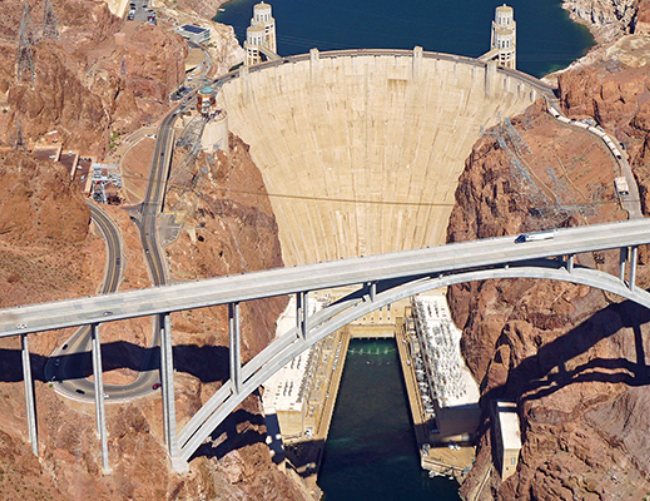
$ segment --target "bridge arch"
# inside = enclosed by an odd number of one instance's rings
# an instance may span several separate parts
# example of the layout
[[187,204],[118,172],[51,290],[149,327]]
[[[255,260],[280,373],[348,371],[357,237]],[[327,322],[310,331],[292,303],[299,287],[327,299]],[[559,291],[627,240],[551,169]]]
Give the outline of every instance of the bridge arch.
[[314,314],[309,319],[310,327],[304,336],[301,326],[297,326],[278,338],[242,368],[240,389],[236,391],[232,381],[228,380],[188,422],[178,436],[179,454],[182,462],[188,462],[200,446],[235,408],[271,376],[303,351],[353,321],[375,310],[399,300],[435,289],[461,283],[506,278],[528,278],[557,280],[591,287],[615,294],[650,309],[650,293],[640,288],[628,287],[624,281],[607,273],[587,267],[568,267],[566,262],[555,259],[543,259],[526,263],[480,270],[463,271],[435,276],[411,277],[406,279],[376,282],[376,293],[365,286]]

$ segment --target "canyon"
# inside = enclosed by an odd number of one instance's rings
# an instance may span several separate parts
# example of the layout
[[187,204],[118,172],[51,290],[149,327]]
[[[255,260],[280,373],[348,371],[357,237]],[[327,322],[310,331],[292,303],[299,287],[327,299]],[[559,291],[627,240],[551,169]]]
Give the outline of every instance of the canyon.
[[[500,105],[532,150],[527,165],[547,186],[561,178],[573,198],[547,199],[543,211],[536,211],[515,178],[510,155],[497,146],[494,129],[483,135],[466,127],[469,119],[436,93],[435,85],[448,89],[457,104],[484,97],[483,79],[476,76],[470,88],[459,87],[459,68],[445,64],[427,74],[428,87],[409,89],[406,68],[395,62],[360,61],[332,68],[355,92],[339,93],[333,80],[315,83],[327,100],[316,100],[297,81],[309,78],[299,65],[287,65],[266,81],[255,75],[254,100],[232,111],[231,157],[196,161],[209,172],[187,228],[166,250],[172,278],[179,281],[418,246],[626,218],[613,197],[611,157],[592,137],[551,120],[541,105],[516,95],[477,118],[487,129],[496,123],[491,117]],[[457,325],[463,329],[463,353],[481,387],[484,401],[504,397],[519,400],[524,440],[519,471],[504,483],[492,472],[480,499],[641,499],[648,491],[647,414],[647,313],[601,293],[563,284],[506,280],[452,287],[449,298]],[[2,369],[0,435],[5,452],[0,472],[0,495],[5,499],[152,499],[310,499],[300,480],[278,470],[269,457],[259,399],[252,395],[213,436],[184,478],[173,475],[166,464],[159,399],[108,408],[111,456],[118,459],[112,476],[101,477],[91,406],[63,401],[50,389],[41,372],[48,355],[69,333],[64,332],[31,338],[42,449],[41,460],[32,457],[26,444],[18,343],[1,341],[8,360]],[[167,97],[180,80],[186,44],[163,26],[124,27],[102,2],[53,1],[59,15],[60,45],[43,40],[34,47],[36,77],[33,88],[14,83],[15,43],[23,7],[18,1],[4,2],[0,33],[0,144],[12,148],[21,134],[29,147],[55,128],[64,144],[103,158],[110,151],[109,130],[123,136],[145,124],[154,125],[168,107]],[[0,152],[0,307],[95,293],[102,279],[104,245],[93,229],[84,200],[61,166],[16,150]],[[572,67],[556,75],[562,109],[571,118],[593,118],[625,146],[641,191],[644,213],[650,201],[650,88],[643,54],[650,46],[642,33],[631,33],[646,22],[647,2],[566,2],[568,9],[593,28],[602,45]],[[177,403],[181,424],[222,384],[227,356],[226,311],[216,308],[173,315],[174,342],[177,347]],[[431,116],[441,109],[463,117],[456,125],[465,139],[444,154],[453,159],[436,175],[426,172],[433,164],[398,131],[405,120],[420,143],[444,145],[454,132],[413,118],[419,110],[417,95],[426,95]],[[272,337],[284,301],[274,300],[243,307],[245,360],[261,350]],[[137,229],[124,211],[108,207],[124,238],[126,265],[122,288],[149,286]],[[372,202],[396,197],[446,205],[427,234],[415,230],[429,225],[428,210],[401,214],[401,229],[389,246],[390,223],[373,226],[373,221],[400,217],[395,206],[382,213]],[[302,203],[299,213],[323,224],[302,234],[289,222],[293,209],[274,196],[286,184],[291,191],[338,198],[337,206]],[[461,491],[470,500],[491,464],[491,440],[486,406],[476,464]],[[106,329],[106,343],[126,342],[144,347],[151,327],[145,322],[131,326],[117,323]],[[242,55],[229,28],[214,28],[226,42],[218,46],[214,73],[223,73]],[[107,350],[107,372],[117,379],[131,375],[119,360],[137,350]],[[188,3],[175,6],[191,19],[217,8]],[[648,249],[641,249],[638,285],[648,288]],[[579,258],[613,270],[618,256],[605,254]],[[283,90],[283,103],[261,99],[261,84]],[[575,198],[598,210],[557,212],[558,204],[570,205]],[[391,105],[383,109],[355,96],[372,92]],[[258,145],[255,141],[264,131],[262,124],[273,123],[275,136]],[[345,199],[367,199],[365,206],[346,213]],[[387,181],[378,192],[367,191],[373,174]],[[408,174],[397,175],[396,162],[413,157]],[[239,93],[225,88],[221,102],[232,107]],[[294,178],[291,167],[311,164],[322,178],[304,169]],[[306,116],[312,107],[322,115],[327,127]],[[38,20],[42,2],[30,4]],[[270,173],[279,159],[284,171]],[[339,234],[334,244],[326,237]],[[257,126],[258,135],[246,137]]]

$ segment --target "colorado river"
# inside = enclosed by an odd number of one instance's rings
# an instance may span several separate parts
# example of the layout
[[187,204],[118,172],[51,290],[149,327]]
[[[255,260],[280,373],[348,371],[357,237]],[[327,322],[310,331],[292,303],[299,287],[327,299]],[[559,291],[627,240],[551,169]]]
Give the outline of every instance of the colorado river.
[[397,501],[407,500],[412,501],[445,501],[458,500],[456,481],[441,477],[431,479],[421,468],[395,343],[393,339],[372,341],[351,340],[342,381],[318,482],[325,494],[324,501],[362,501],[366,500]]

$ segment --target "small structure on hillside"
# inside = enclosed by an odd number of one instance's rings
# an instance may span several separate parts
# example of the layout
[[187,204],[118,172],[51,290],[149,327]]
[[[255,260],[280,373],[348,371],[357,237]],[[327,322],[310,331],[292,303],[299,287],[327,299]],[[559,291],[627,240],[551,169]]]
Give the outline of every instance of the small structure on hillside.
[[116,189],[122,187],[121,176],[116,164],[110,164],[92,163],[91,198],[97,202],[104,204],[112,203],[116,204],[120,202],[119,195]]
[[504,4],[496,8],[494,21],[492,22],[491,37],[491,50],[478,58],[483,61],[495,61],[499,66],[510,69],[516,69],[516,23],[514,20],[514,9]]
[[522,445],[521,440],[520,423],[516,403],[507,401],[498,400],[493,403],[492,412],[493,434],[495,443],[496,457],[496,466],[500,468],[501,479],[504,481],[516,471],[519,455]]
[[208,29],[193,25],[190,24],[186,24],[175,29],[175,32],[180,35],[184,38],[193,42],[198,43],[204,43],[210,41],[210,32]]

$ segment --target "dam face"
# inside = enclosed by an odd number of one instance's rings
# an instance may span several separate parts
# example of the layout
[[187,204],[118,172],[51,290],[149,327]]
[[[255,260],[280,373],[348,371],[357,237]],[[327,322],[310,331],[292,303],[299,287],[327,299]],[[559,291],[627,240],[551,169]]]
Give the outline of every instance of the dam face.
[[258,69],[243,67],[238,78],[228,79],[218,95],[218,105],[228,110],[230,129],[250,145],[251,156],[262,173],[278,223],[284,262],[289,266],[445,244],[447,223],[453,206],[457,181],[481,128],[497,124],[499,112],[503,118],[521,113],[539,96],[526,80],[497,71],[495,66],[460,57],[426,54],[416,51],[361,51],[351,55],[320,54],[315,50],[307,57]]

